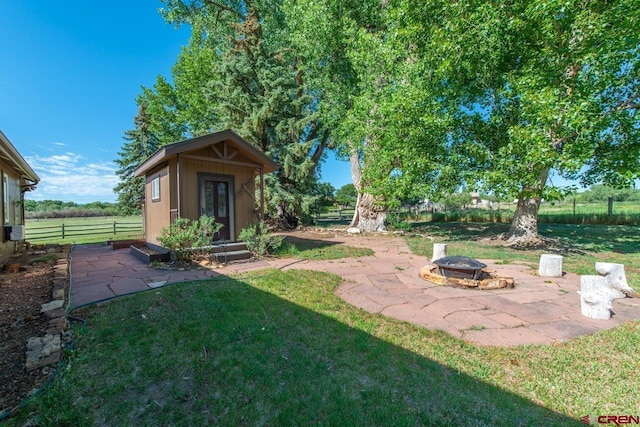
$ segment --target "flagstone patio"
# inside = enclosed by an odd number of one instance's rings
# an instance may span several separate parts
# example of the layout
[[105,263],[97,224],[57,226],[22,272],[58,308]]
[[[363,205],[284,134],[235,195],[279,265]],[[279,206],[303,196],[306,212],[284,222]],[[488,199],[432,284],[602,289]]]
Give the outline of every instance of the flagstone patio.
[[90,245],[74,246],[71,253],[71,308],[170,284],[268,268],[320,270],[340,275],[344,280],[335,292],[347,302],[372,313],[377,313],[433,329],[443,330],[454,336],[479,345],[513,346],[523,344],[551,344],[617,326],[627,320],[640,319],[640,301],[636,298],[616,299],[613,306],[614,317],[606,321],[588,319],[580,314],[579,287],[579,276],[568,273],[560,278],[541,278],[527,265],[497,265],[493,260],[482,260],[490,271],[515,278],[517,286],[512,289],[483,290],[458,288],[436,285],[419,277],[420,268],[431,263],[428,258],[412,254],[404,240],[398,237],[376,236],[341,236],[308,233],[294,233],[297,238],[306,238],[371,248],[376,254],[372,256],[325,261],[304,261],[282,259],[231,264],[219,269],[166,270],[150,267],[128,253],[128,249],[112,250],[108,245]]

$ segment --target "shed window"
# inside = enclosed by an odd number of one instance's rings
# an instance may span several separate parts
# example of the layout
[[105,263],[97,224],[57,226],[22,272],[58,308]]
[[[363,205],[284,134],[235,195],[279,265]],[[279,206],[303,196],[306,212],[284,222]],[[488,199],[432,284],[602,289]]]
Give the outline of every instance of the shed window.
[[151,185],[151,189],[152,201],[159,201],[160,199],[160,177],[157,177],[152,180]]

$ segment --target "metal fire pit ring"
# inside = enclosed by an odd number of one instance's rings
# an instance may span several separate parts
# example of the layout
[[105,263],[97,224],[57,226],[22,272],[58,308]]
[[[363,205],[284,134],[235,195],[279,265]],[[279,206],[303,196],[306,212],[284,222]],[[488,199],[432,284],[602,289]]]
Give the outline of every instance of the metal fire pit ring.
[[445,277],[460,278],[471,278],[474,280],[479,280],[482,269],[486,268],[487,265],[479,261],[469,257],[461,256],[452,256],[450,257],[443,257],[432,262],[439,267],[440,274]]

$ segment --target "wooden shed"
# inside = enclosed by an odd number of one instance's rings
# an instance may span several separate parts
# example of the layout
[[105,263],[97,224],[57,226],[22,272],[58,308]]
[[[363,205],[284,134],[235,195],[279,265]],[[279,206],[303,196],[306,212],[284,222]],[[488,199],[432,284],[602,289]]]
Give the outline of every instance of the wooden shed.
[[2,185],[0,189],[0,213],[3,225],[0,248],[0,264],[5,262],[8,258],[16,252],[18,247],[17,242],[24,240],[24,196],[25,192],[33,190],[40,179],[30,166],[12,144],[2,131],[0,131],[0,176],[2,180]]
[[135,170],[135,176],[145,176],[145,192],[143,208],[145,239],[151,244],[159,244],[158,238],[163,228],[167,227],[178,217],[196,219],[203,215],[213,216],[224,226],[220,231],[219,241],[236,242],[241,229],[257,220],[259,206],[264,206],[263,200],[257,203],[255,187],[256,177],[259,177],[260,195],[264,196],[264,174],[277,170],[277,164],[254,146],[231,130],[226,130],[164,146],[155,153]]

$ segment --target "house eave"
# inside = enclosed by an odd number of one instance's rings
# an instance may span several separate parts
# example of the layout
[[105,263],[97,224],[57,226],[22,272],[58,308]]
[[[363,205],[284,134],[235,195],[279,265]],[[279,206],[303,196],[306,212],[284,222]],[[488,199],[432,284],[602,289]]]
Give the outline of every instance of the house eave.
[[26,191],[30,191],[40,182],[40,178],[13,145],[2,131],[0,129],[0,158],[9,164],[20,176],[24,180],[26,184],[21,187]]

